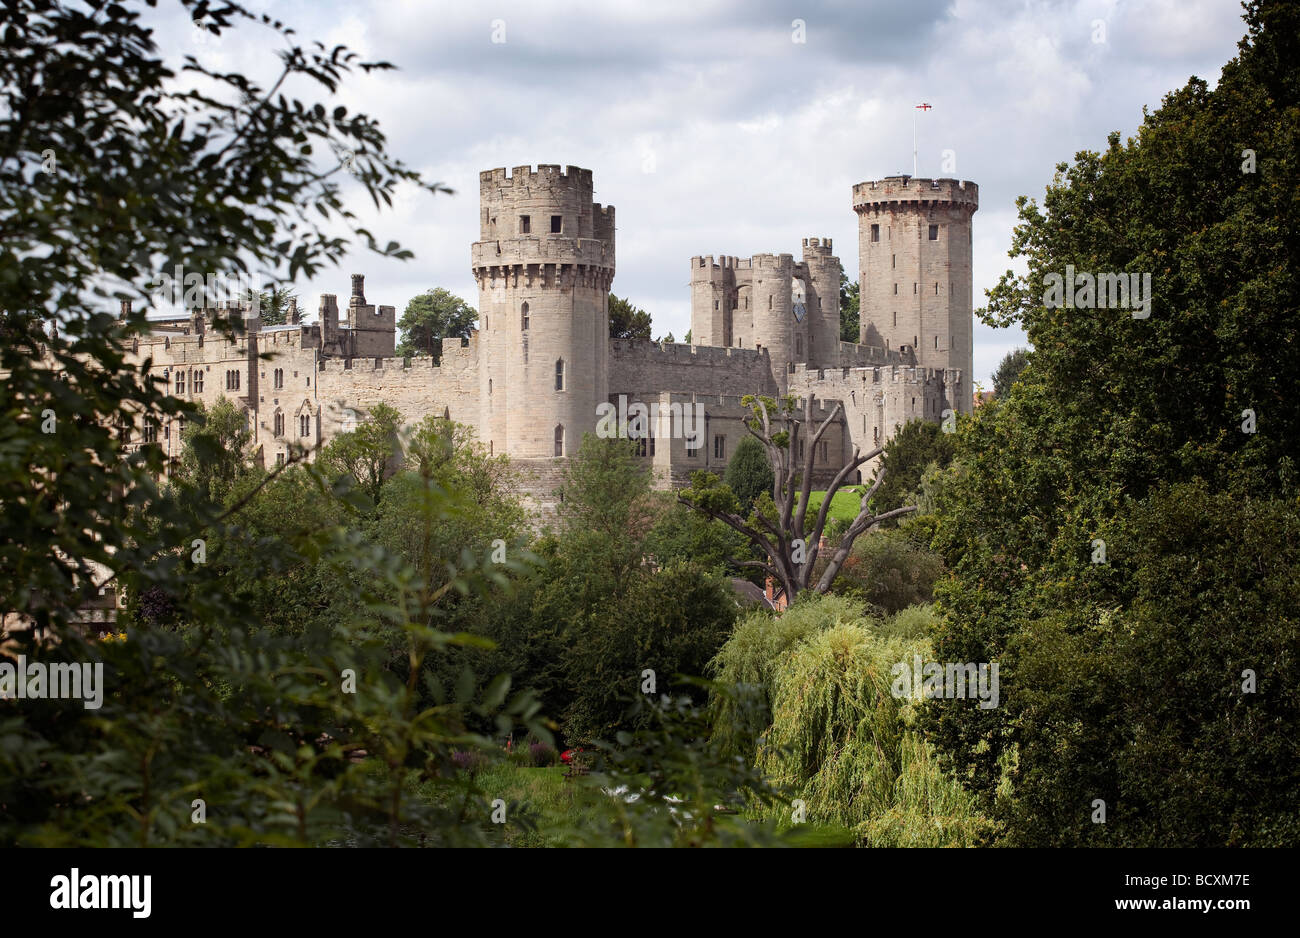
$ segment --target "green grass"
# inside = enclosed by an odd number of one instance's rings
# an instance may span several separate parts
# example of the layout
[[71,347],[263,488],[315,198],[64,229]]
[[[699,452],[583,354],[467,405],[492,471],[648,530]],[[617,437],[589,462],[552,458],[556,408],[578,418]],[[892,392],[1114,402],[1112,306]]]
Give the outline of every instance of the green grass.
[[[481,770],[474,779],[486,799],[502,799],[512,807],[512,823],[488,828],[499,833],[506,845],[512,847],[569,847],[582,845],[574,835],[580,831],[590,834],[597,825],[608,826],[613,818],[607,806],[600,802],[608,797],[590,784],[590,779],[565,780],[563,766],[539,768],[520,766],[503,761]],[[791,846],[823,847],[852,845],[852,835],[847,829],[831,825],[804,824],[790,842]],[[761,823],[763,813],[747,810],[741,813],[746,822]]]
[[[861,507],[861,496],[859,492],[860,486],[851,486],[839,489],[832,500],[828,515],[829,519],[845,521],[850,521],[856,517]],[[819,510],[825,495],[825,490],[811,492],[809,498],[809,513]]]
[[565,766],[536,768],[519,766],[503,761],[482,770],[476,777],[477,786],[490,799],[502,798],[508,805],[518,803],[521,814],[527,815],[536,829],[528,830],[514,824],[504,825],[502,832],[506,844],[515,847],[560,847],[572,845],[564,834],[598,822],[596,799],[601,796],[590,788],[564,778]]

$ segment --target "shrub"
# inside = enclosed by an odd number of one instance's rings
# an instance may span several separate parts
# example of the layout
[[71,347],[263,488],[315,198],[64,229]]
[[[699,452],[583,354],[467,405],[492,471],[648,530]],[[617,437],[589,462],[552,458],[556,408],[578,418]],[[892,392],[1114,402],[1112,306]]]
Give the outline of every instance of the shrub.
[[553,746],[542,742],[531,742],[528,747],[532,766],[537,767],[546,767],[555,765],[559,763],[559,754]]
[[810,820],[849,827],[866,846],[973,846],[991,825],[973,809],[974,800],[955,779],[941,771],[933,751],[912,724],[918,704],[909,698],[897,699],[891,691],[891,667],[915,654],[930,658],[929,641],[882,636],[867,621],[838,624],[806,640],[785,657],[773,678],[773,721],[759,753],[759,765],[778,782],[796,787],[795,796],[806,801]]
[[830,595],[822,596],[809,595],[778,617],[764,610],[752,612],[741,619],[731,636],[710,663],[709,671],[714,678],[732,689],[733,695],[714,695],[711,704],[714,737],[728,752],[748,758],[753,758],[757,738],[770,723],[770,685],[775,669],[783,658],[799,643],[829,627],[858,619],[863,611],[862,603],[850,598]]
[[739,501],[742,515],[747,515],[758,498],[765,493],[772,494],[774,482],[773,470],[762,442],[746,434],[740,440],[727,466],[723,480],[731,489]]
[[918,546],[904,530],[882,530],[868,533],[857,540],[833,587],[837,591],[858,595],[887,614],[895,613],[915,604],[931,602],[933,596],[933,588],[943,569],[943,562],[939,556]]

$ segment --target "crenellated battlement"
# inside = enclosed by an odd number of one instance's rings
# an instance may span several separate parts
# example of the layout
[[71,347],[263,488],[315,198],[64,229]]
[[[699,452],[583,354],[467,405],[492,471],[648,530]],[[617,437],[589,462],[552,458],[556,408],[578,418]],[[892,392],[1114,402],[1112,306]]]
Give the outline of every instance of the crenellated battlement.
[[473,368],[477,363],[477,333],[471,333],[470,337],[459,341],[449,340],[444,344],[440,363],[436,363],[433,357],[428,355],[418,355],[410,357],[378,357],[322,358],[317,364],[317,370],[323,374],[327,372],[337,373],[348,371],[399,372],[427,372],[431,370]]
[[552,238],[520,237],[474,242],[471,247],[471,264],[474,269],[522,263],[580,263],[595,266],[612,266],[612,247],[608,242],[598,239],[551,237]]
[[711,346],[701,346],[682,343],[673,343],[626,339],[611,339],[611,352],[623,359],[638,358],[645,361],[682,362],[691,363],[714,364],[737,361],[766,362],[769,357],[767,349],[757,349]]
[[480,172],[480,186],[499,189],[509,186],[517,188],[526,187],[563,185],[582,188],[592,191],[592,170],[569,165],[562,170],[558,164],[538,164],[535,168],[526,164],[507,170],[504,166]]
[[772,271],[792,268],[795,264],[794,255],[787,253],[780,254],[755,254],[751,259],[752,268],[757,270]]
[[828,238],[811,237],[802,239],[803,254],[806,256],[810,254],[816,254],[829,256],[833,254],[832,247],[832,239]]
[[901,383],[906,384],[939,386],[953,373],[941,369],[896,364],[872,366],[825,368],[808,368],[804,363],[797,363],[791,377],[791,383],[804,387],[820,386],[830,388],[867,384]]
[[852,197],[854,210],[859,213],[878,210],[901,203],[921,204],[950,203],[966,207],[972,212],[978,208],[978,186],[972,182],[948,178],[932,179],[904,176],[887,177],[882,180],[866,181],[853,186]]

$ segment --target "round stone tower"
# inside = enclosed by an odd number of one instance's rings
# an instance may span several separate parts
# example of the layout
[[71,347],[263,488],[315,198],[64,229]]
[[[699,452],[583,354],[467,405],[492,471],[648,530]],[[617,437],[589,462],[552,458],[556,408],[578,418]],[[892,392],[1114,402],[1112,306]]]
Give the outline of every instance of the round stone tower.
[[585,432],[595,430],[597,405],[608,400],[608,296],[615,270],[614,208],[593,203],[592,171],[571,166],[539,165],[485,171],[480,174],[481,240],[472,245],[472,265],[480,292],[479,378],[481,410],[480,439],[493,452],[530,460],[575,454]]
[[944,370],[947,396],[956,411],[966,413],[972,409],[973,336],[972,237],[971,219],[978,206],[978,186],[966,181],[896,176],[853,186],[853,207],[859,218],[860,286],[860,343],[904,352],[914,349],[918,366]]
[[796,355],[796,338],[801,338],[804,332],[803,324],[794,319],[793,275],[794,263],[792,254],[761,254],[752,256],[752,286],[753,328],[755,344],[768,349],[774,378],[781,392],[785,393],[794,362],[806,360],[804,354]]
[[811,292],[807,302],[807,317],[811,347],[806,359],[810,367],[827,368],[840,364],[839,345],[840,322],[839,293],[841,266],[839,259],[833,254],[831,238],[803,238],[803,265],[808,274]]

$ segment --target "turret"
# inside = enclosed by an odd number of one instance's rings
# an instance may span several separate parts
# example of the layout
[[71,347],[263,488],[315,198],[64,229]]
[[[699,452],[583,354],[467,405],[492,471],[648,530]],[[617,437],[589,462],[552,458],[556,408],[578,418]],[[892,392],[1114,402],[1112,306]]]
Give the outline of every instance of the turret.
[[970,385],[973,362],[972,215],[978,209],[978,186],[966,181],[898,176],[859,184],[853,187],[853,207],[859,218],[860,288],[860,341],[865,344],[914,350],[918,365],[947,371],[960,386],[948,389],[955,410],[967,413],[971,408]]
[[609,341],[608,296],[615,270],[614,208],[594,203],[591,170],[543,164],[516,167],[509,175],[503,167],[480,173],[481,239],[471,247],[472,268],[480,289],[480,436],[491,451],[528,459],[574,454],[584,433],[596,429],[596,405],[607,401]]

